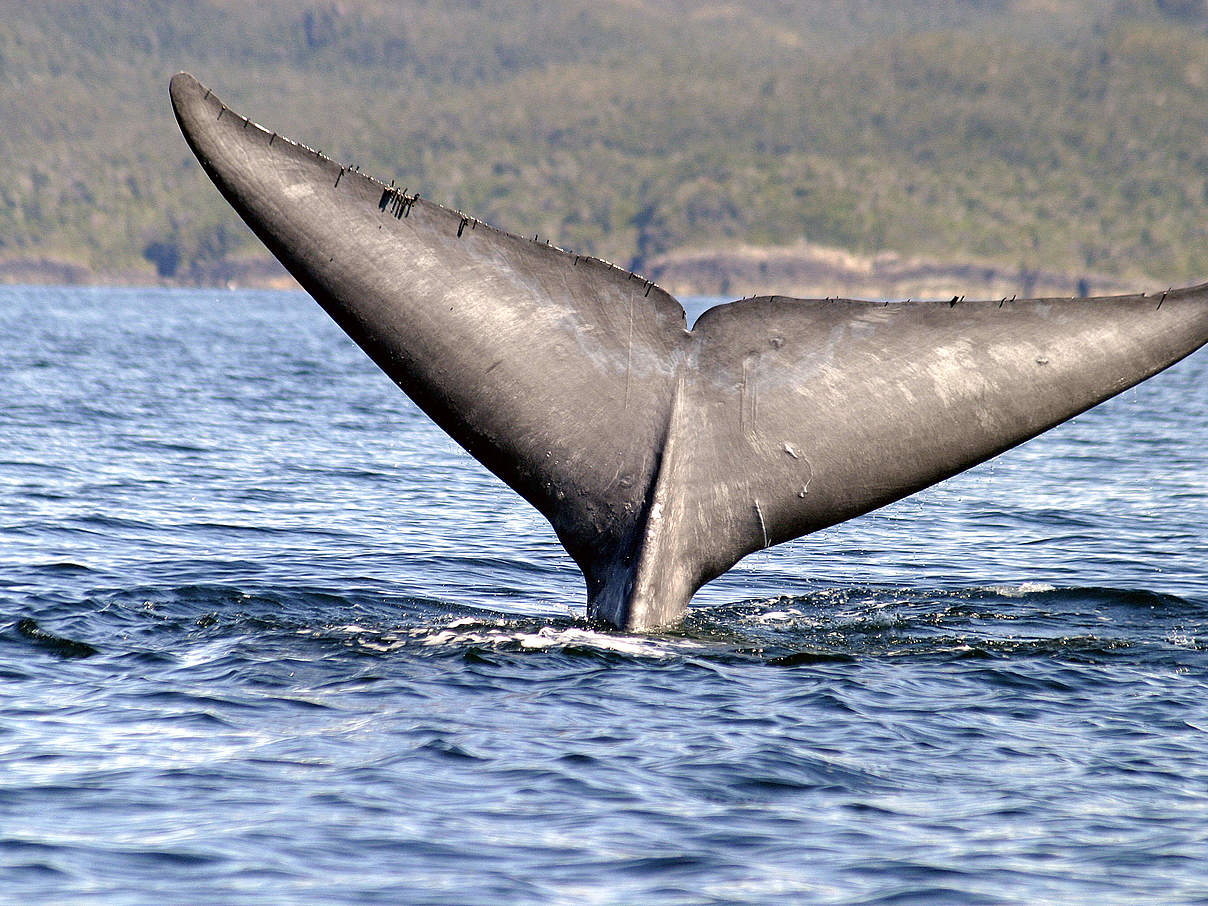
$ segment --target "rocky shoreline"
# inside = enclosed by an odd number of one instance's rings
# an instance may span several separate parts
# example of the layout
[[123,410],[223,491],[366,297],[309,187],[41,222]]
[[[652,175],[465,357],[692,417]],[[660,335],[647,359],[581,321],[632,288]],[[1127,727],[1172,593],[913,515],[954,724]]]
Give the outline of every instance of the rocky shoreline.
[[956,296],[986,299],[1109,295],[1152,288],[1096,273],[1067,273],[989,262],[941,261],[905,256],[890,251],[865,256],[841,249],[801,242],[791,247],[738,246],[730,249],[679,250],[649,260],[646,275],[675,295],[747,296],[773,293],[803,298],[946,299]]
[[266,255],[262,257],[222,260],[198,273],[170,279],[158,276],[153,268],[139,269],[94,269],[76,262],[49,256],[12,257],[0,260],[0,285],[95,285],[118,286],[206,287],[298,290],[299,286],[293,277],[274,259]]
[[[773,293],[804,298],[945,299],[955,296],[991,298],[1105,295],[1151,289],[1150,281],[1130,281],[1091,272],[1068,273],[990,262],[928,260],[890,252],[862,255],[845,250],[803,242],[787,247],[738,246],[722,249],[676,250],[647,260],[642,273],[676,296],[740,297]],[[165,280],[152,270],[97,270],[75,262],[44,255],[0,259],[0,284],[174,286],[279,289],[299,289],[297,282],[270,256],[224,259],[199,272]]]

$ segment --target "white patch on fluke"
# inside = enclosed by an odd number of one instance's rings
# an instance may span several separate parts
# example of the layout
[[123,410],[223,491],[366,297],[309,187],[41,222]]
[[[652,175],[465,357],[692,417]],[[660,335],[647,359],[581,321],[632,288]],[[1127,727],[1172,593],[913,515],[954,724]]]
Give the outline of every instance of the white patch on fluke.
[[292,200],[299,200],[312,197],[314,194],[313,186],[306,183],[297,183],[285,187],[282,191],[285,196]]

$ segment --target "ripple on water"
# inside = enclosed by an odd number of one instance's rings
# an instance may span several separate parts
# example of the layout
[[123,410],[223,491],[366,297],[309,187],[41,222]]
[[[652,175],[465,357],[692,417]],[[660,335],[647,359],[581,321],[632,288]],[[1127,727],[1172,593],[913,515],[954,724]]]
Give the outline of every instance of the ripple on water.
[[748,903],[1205,902],[1208,728],[1203,527],[1208,521],[1201,357],[1003,458],[872,516],[751,557],[704,589],[682,628],[643,635],[605,631],[585,620],[582,581],[544,522],[424,420],[305,297],[283,294],[0,288],[8,396],[0,420],[0,762],[0,875],[13,902],[535,902]]

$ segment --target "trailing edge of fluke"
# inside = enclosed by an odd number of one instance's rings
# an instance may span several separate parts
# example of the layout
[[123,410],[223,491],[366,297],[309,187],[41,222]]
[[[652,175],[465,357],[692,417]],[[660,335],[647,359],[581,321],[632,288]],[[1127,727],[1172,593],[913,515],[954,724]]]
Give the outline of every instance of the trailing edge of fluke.
[[1100,298],[891,303],[758,297],[713,307],[688,331],[682,307],[661,288],[612,265],[505,232],[381,182],[271,132],[231,110],[193,77],[182,72],[171,80],[171,99],[185,139],[222,194],[299,282],[394,381],[456,441],[545,515],[586,578],[590,614],[619,627],[641,631],[675,623],[696,590],[749,554],[881,507],[992,457],[1153,375],[1208,342],[1208,284],[1154,294]]

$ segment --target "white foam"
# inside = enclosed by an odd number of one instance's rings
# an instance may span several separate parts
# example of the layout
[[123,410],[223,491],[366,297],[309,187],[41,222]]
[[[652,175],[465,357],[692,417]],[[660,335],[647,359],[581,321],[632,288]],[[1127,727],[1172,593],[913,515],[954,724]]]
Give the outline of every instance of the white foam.
[[1055,591],[1056,587],[1050,584],[1041,582],[1025,582],[1018,585],[1002,585],[990,586],[986,590],[994,594],[1004,597],[1024,597],[1028,595]]
[[440,629],[413,629],[410,634],[426,647],[481,645],[497,648],[519,647],[528,650],[549,650],[575,646],[616,652],[639,657],[667,658],[678,656],[686,649],[698,650],[703,646],[699,643],[684,639],[666,639],[616,634],[577,627],[560,628],[548,626],[532,631],[512,629],[505,624],[483,628],[477,631],[466,631],[465,627],[481,625],[478,621],[469,618],[456,620]]
[[779,622],[787,622],[803,615],[801,611],[795,608],[785,610],[772,611],[759,615],[756,619],[760,622],[764,623]]

